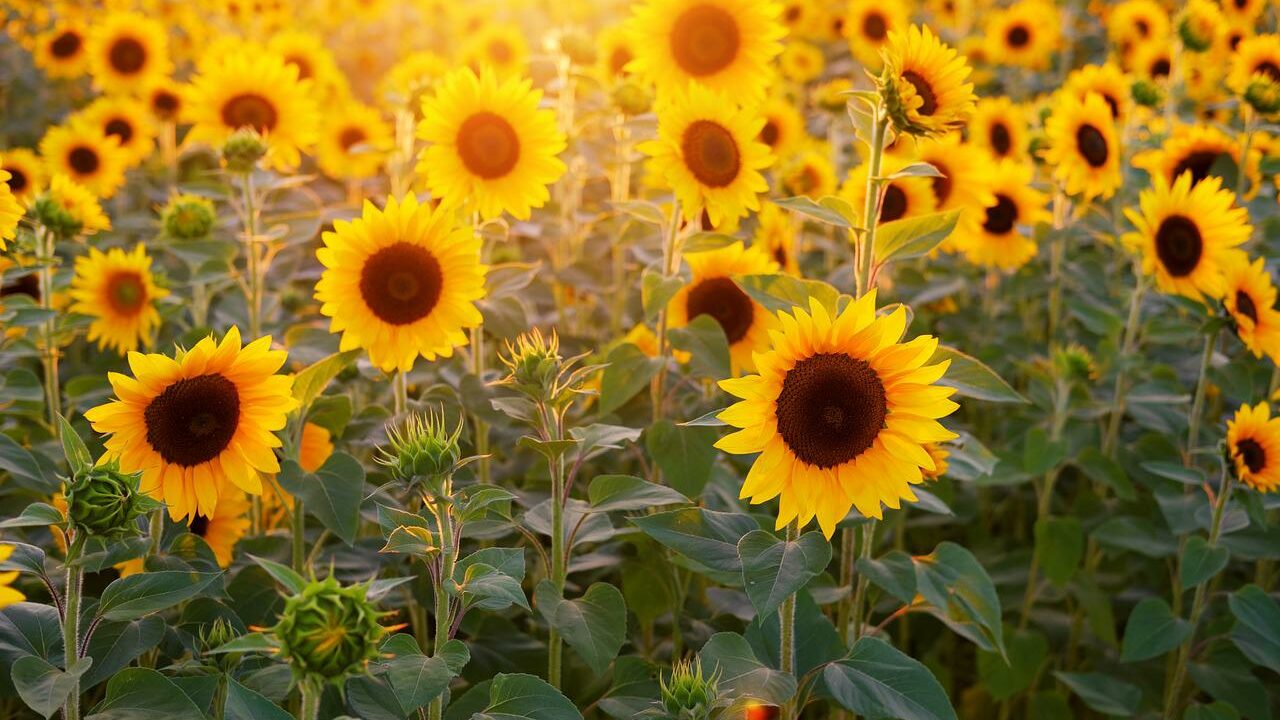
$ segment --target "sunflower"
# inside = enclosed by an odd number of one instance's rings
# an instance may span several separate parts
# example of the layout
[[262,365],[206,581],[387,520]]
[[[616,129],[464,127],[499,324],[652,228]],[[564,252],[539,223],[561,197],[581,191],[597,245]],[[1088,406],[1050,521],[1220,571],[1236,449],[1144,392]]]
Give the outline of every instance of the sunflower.
[[151,154],[155,145],[156,129],[149,113],[142,101],[126,96],[105,96],[96,100],[76,115],[101,128],[106,135],[116,138],[126,167],[133,167],[139,164]]
[[808,143],[791,157],[782,160],[777,171],[777,177],[786,194],[793,196],[803,196],[818,198],[833,194],[836,190],[837,183],[830,152],[826,151],[825,146],[817,143]]
[[600,79],[607,83],[611,83],[627,75],[626,68],[635,56],[633,38],[625,26],[616,25],[604,29],[598,34],[596,43],[597,71]]
[[759,208],[758,194],[767,191],[768,185],[760,172],[774,161],[767,145],[757,140],[765,122],[758,114],[744,110],[727,97],[698,84],[691,84],[683,91],[672,91],[658,106],[658,138],[641,144],[637,148],[652,157],[652,165],[657,175],[663,177],[681,204],[686,219],[693,222],[706,212],[713,227],[738,219]]
[[454,348],[467,344],[465,330],[480,326],[481,316],[474,303],[484,297],[485,266],[480,263],[480,238],[468,227],[456,226],[454,209],[420,204],[411,194],[400,200],[391,197],[383,211],[366,201],[361,217],[351,221],[335,221],[335,231],[322,234],[325,245],[316,255],[325,269],[316,287],[316,297],[322,304],[321,313],[331,318],[330,332],[342,332],[341,349],[365,348],[372,363],[384,371],[409,370],[419,355],[430,361],[452,355]]
[[1239,480],[1255,490],[1264,493],[1273,492],[1280,488],[1280,418],[1270,418],[1270,409],[1266,402],[1260,402],[1256,406],[1242,405],[1227,425],[1227,452],[1233,463],[1236,476]]
[[1158,0],[1124,0],[1110,9],[1106,19],[1105,25],[1110,41],[1126,56],[1133,47],[1150,43],[1163,43],[1167,44],[1170,30],[1170,23],[1168,14]]
[[96,432],[111,435],[105,442],[106,457],[118,457],[124,472],[142,472],[142,490],[167,504],[172,520],[202,515],[209,517],[217,510],[220,491],[262,494],[260,473],[278,473],[280,467],[272,449],[282,445],[274,433],[285,426],[287,414],[298,405],[291,393],[293,378],[275,374],[286,360],[287,352],[270,350],[271,337],[263,337],[242,348],[239,330],[233,325],[219,344],[208,336],[174,358],[161,354],[129,353],[129,363],[135,377],[113,372],[109,377],[117,399],[84,413]]
[[917,500],[909,485],[923,482],[922,471],[936,471],[936,464],[924,445],[956,438],[937,421],[959,407],[949,399],[954,389],[933,385],[948,368],[949,361],[926,365],[937,349],[937,340],[927,336],[901,343],[908,316],[904,307],[877,318],[874,289],[833,317],[817,300],[811,299],[809,312],[795,307],[791,314],[779,313],[780,329],[771,334],[772,348],[755,356],[758,374],[719,382],[721,387],[741,400],[720,413],[720,419],[740,430],[720,439],[715,446],[732,454],[758,453],[739,494],[755,505],[780,496],[777,529],[796,519],[802,527],[815,517],[828,539],[853,506],[865,517],[882,518],[881,504],[897,510],[903,500]]
[[513,77],[518,78],[524,74],[529,60],[529,49],[524,37],[524,33],[518,25],[507,23],[486,23],[475,33],[468,36],[460,52],[460,61],[478,73],[488,69],[501,78]]
[[284,32],[274,34],[267,42],[267,49],[278,55],[288,64],[296,68],[299,80],[310,81],[317,95],[331,97],[344,94],[347,90],[348,83],[333,56],[320,37],[312,33],[300,30],[289,30]]
[[890,32],[901,32],[907,29],[910,23],[910,9],[907,3],[897,0],[882,1],[878,0],[848,0],[841,26],[841,30],[855,59],[870,71],[879,72],[883,64],[880,52],[888,45]]
[[722,327],[729,345],[732,374],[754,369],[753,353],[768,346],[768,330],[776,326],[776,319],[742,290],[734,280],[735,276],[777,273],[779,265],[759,246],[745,247],[740,241],[715,250],[688,254],[684,257],[692,272],[692,279],[670,300],[667,309],[669,327],[683,327],[701,315],[710,315]]
[[1255,357],[1261,357],[1264,353],[1274,361],[1280,362],[1280,310],[1276,310],[1277,291],[1265,266],[1265,258],[1258,258],[1251,263],[1242,255],[1238,255],[1224,267],[1224,289],[1223,304],[1233,320],[1237,336]]
[[13,194],[8,183],[10,176],[7,171],[0,169],[0,252],[6,248],[6,241],[14,239],[17,227],[25,212],[22,205]]
[[761,107],[760,112],[764,117],[765,122],[757,138],[767,146],[776,158],[786,157],[806,139],[805,120],[802,114],[791,101],[780,95],[771,95]]
[[0,169],[8,172],[7,184],[14,197],[23,202],[29,201],[43,189],[45,174],[43,163],[34,152],[26,148],[12,148],[0,152]]
[[1218,3],[1213,0],[1189,0],[1180,14],[1177,23],[1178,33],[1184,46],[1188,51],[1200,53],[1211,51],[1217,48],[1222,48],[1227,30],[1227,22]]
[[118,138],[107,134],[102,127],[88,122],[81,118],[72,118],[62,125],[49,128],[40,142],[40,151],[49,173],[65,175],[101,198],[110,198],[125,182],[125,154],[120,148]]
[[79,234],[92,235],[111,228],[110,220],[103,211],[97,197],[90,191],[63,174],[54,174],[47,188],[36,200],[35,206],[47,205],[63,216],[70,225],[71,234]]
[[248,497],[243,491],[233,485],[225,485],[219,489],[217,506],[207,515],[197,512],[190,517],[187,527],[188,532],[203,539],[209,547],[221,568],[229,567],[233,559],[233,551],[236,544],[246,533],[251,525],[247,515],[251,505]]
[[183,93],[180,85],[168,77],[159,77],[151,80],[143,89],[139,96],[146,104],[153,118],[163,123],[176,123],[183,113]]
[[1183,173],[1171,184],[1160,176],[1153,177],[1152,187],[1142,191],[1139,199],[1140,209],[1126,209],[1126,214],[1137,231],[1126,236],[1126,242],[1142,251],[1144,272],[1154,275],[1161,290],[1199,300],[1205,295],[1217,300],[1225,294],[1224,269],[1229,263],[1240,261],[1243,252],[1236,248],[1250,238],[1251,228],[1246,210],[1235,206],[1235,194],[1222,188],[1220,178],[1209,177],[1193,185],[1191,175]]
[[167,291],[156,286],[151,271],[151,260],[142,244],[127,253],[120,248],[111,248],[105,253],[91,246],[88,255],[77,257],[70,294],[74,303],[69,310],[94,317],[87,334],[90,342],[96,341],[100,349],[110,348],[123,355],[142,346],[150,347],[161,320],[154,303],[157,299],[168,295]]
[[1083,101],[1074,95],[1061,95],[1054,105],[1053,112],[1045,122],[1045,133],[1048,145],[1041,153],[1053,170],[1054,175],[1068,195],[1081,195],[1087,203],[1095,197],[1105,199],[1111,197],[1121,184],[1120,153],[1115,127],[1108,105],[1101,95],[1090,93]]
[[1119,123],[1129,116],[1132,106],[1131,80],[1118,66],[1111,62],[1101,65],[1088,65],[1069,72],[1063,88],[1065,94],[1074,96],[1082,100],[1091,93],[1099,94],[1108,105],[1112,119]]
[[1280,83],[1280,34],[1260,34],[1241,41],[1232,56],[1228,78],[1228,84],[1236,93],[1243,93],[1255,74],[1262,74],[1273,82]]
[[83,25],[77,22],[62,21],[37,38],[34,53],[34,63],[50,78],[60,78],[69,79],[81,77],[88,68],[87,34]]
[[968,127],[968,140],[979,147],[987,149],[998,159],[1020,160],[1028,156],[1028,122],[1025,109],[1004,96],[979,99]]
[[985,50],[990,61],[997,64],[1015,66],[1033,70],[1043,70],[1049,67],[1051,60],[1061,44],[1061,21],[1059,9],[1051,2],[1044,0],[1020,0],[1006,8],[990,12],[985,22]]
[[1224,15],[1234,24],[1251,27],[1256,25],[1257,20],[1267,6],[1266,0],[1224,0],[1221,4]]
[[[1208,124],[1181,124],[1175,126],[1160,148],[1136,153],[1132,162],[1134,166],[1147,171],[1149,175],[1163,177],[1169,185],[1179,176],[1187,173],[1195,184],[1211,177],[1211,173],[1233,164],[1239,169],[1242,163],[1240,144],[1234,138],[1218,128]],[[1250,186],[1256,189],[1259,184],[1259,154],[1251,150],[1243,163]]]
[[303,427],[299,451],[299,464],[307,473],[314,473],[320,469],[333,453],[334,447],[330,431],[323,427],[311,422],[306,422]]
[[913,24],[906,32],[890,32],[890,42],[883,52],[886,67],[880,80],[881,90],[887,101],[887,110],[895,128],[901,133],[916,135],[933,135],[964,126],[974,108],[973,84],[964,82],[971,71],[963,57],[935,36],[931,30]]
[[184,90],[184,112],[193,126],[187,137],[190,141],[219,146],[237,129],[251,127],[267,137],[269,148],[266,162],[278,170],[290,170],[299,164],[301,151],[314,143],[319,112],[309,94],[310,82],[298,80],[298,68],[287,63],[277,54],[242,49],[223,58],[203,63],[197,75]]
[[906,162],[923,162],[932,165],[943,176],[927,178],[938,210],[981,208],[994,203],[994,199],[987,187],[991,161],[989,154],[976,146],[962,142],[959,133],[954,132],[936,138],[926,139],[914,144],[904,144],[898,151]]
[[112,12],[95,22],[88,40],[89,69],[96,86],[107,92],[134,92],[145,85],[152,77],[169,75],[172,68],[169,56],[168,35],[163,24],[142,14],[131,12]]
[[1133,50],[1128,55],[1128,67],[1136,76],[1155,82],[1166,82],[1172,70],[1172,58],[1169,45],[1165,43],[1152,41],[1134,46]]
[[793,217],[781,207],[771,202],[764,202],[757,215],[757,227],[752,240],[752,248],[759,248],[775,261],[781,270],[791,275],[799,276],[797,241],[797,228]]
[[[20,592],[10,587],[19,575],[19,571],[12,571],[0,572],[0,609],[25,600],[25,596]],[[0,563],[7,561],[12,554],[14,545],[0,543]]]
[[785,28],[779,21],[781,6],[772,0],[646,0],[635,9],[629,27],[637,55],[628,68],[646,77],[664,93],[672,90],[681,91],[692,80],[742,101],[762,99],[772,76],[771,63],[781,52]]
[[361,179],[371,177],[378,173],[387,153],[392,149],[393,141],[392,129],[377,110],[354,100],[346,100],[324,116],[316,151],[317,163],[322,172],[331,177],[339,179]]
[[793,40],[787,43],[778,61],[780,71],[783,77],[795,83],[806,84],[820,77],[825,69],[825,58],[821,48],[811,43]]
[[531,88],[530,81],[512,78],[499,81],[493,71],[485,69],[478,76],[467,67],[453,72],[440,81],[433,96],[424,100],[417,135],[431,144],[421,154],[418,167],[433,195],[456,205],[468,201],[485,220],[508,212],[518,219],[528,219],[533,208],[542,206],[551,198],[548,189],[567,169],[557,156],[567,145],[553,112],[538,108],[542,92]]
[[[937,202],[932,182],[933,178],[912,176],[897,178],[887,183],[883,189],[877,222],[881,224],[898,220],[930,214],[937,210]],[[839,195],[850,203],[857,212],[861,213],[865,207],[868,165],[863,163],[851,170],[846,181],[839,191]],[[899,154],[886,154],[882,163],[882,176],[889,176],[911,164],[911,160]]]
[[416,109],[421,106],[422,100],[437,80],[449,72],[451,66],[446,60],[437,54],[429,51],[415,51],[398,60],[384,75],[378,84],[375,95],[381,104],[391,110]]
[[1033,168],[1029,163],[1001,159],[990,173],[988,189],[994,197],[994,202],[984,205],[982,212],[967,212],[962,214],[949,243],[976,266],[1015,270],[1036,256],[1037,248],[1033,234],[1025,230],[1051,218],[1046,208],[1048,200],[1046,195],[1032,188]]

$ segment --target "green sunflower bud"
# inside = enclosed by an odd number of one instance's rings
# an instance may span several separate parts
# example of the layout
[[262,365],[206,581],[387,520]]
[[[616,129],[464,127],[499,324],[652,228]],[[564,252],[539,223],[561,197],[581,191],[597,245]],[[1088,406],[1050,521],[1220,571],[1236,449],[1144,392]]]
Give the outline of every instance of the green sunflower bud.
[[451,431],[447,429],[442,412],[425,415],[411,415],[401,428],[388,428],[390,447],[382,449],[379,462],[389,468],[396,479],[410,485],[423,481],[434,488],[453,473],[458,466],[460,455],[459,440],[463,426],[461,417],[457,426]]
[[530,332],[521,334],[514,344],[507,342],[507,354],[499,357],[507,367],[509,372],[503,383],[532,398],[540,400],[553,400],[557,392],[556,383],[564,364],[559,349],[558,335],[553,330],[548,339],[536,328]]
[[1087,382],[1098,378],[1098,370],[1092,354],[1086,348],[1081,345],[1073,343],[1065,347],[1055,350],[1053,356],[1054,371],[1057,375],[1068,382]]
[[378,648],[386,632],[379,620],[388,613],[379,612],[366,596],[368,586],[362,584],[343,586],[331,575],[322,581],[312,581],[297,594],[287,599],[279,621],[271,630],[279,643],[281,657],[288,662],[295,676],[300,680],[339,682],[347,677],[365,672],[369,661],[378,657]]
[[265,155],[268,149],[265,139],[255,130],[251,128],[243,128],[234,132],[222,147],[222,158],[228,170],[234,173],[250,173],[256,165]]
[[661,703],[667,717],[678,720],[708,720],[719,706],[717,679],[713,677],[704,677],[700,662],[681,661],[675,665],[669,679],[660,679]]
[[1144,78],[1135,81],[1131,87],[1131,93],[1135,102],[1140,105],[1153,108],[1159,106],[1162,101],[1162,94],[1160,88],[1152,81]]
[[[239,635],[235,628],[223,618],[219,617],[202,629],[200,634],[201,644],[205,651],[214,650],[236,639]],[[209,654],[202,657],[205,662],[213,667],[228,671],[234,670],[238,665],[243,653],[235,652]]]
[[1245,101],[1256,111],[1262,115],[1270,115],[1280,112],[1280,85],[1264,73],[1255,73],[1251,78],[1244,94]]
[[118,538],[140,534],[137,518],[161,506],[158,502],[141,493],[139,489],[141,473],[127,474],[120,472],[118,463],[114,461],[107,465],[96,467],[74,478],[67,487],[66,498],[71,526],[91,536]]
[[653,95],[645,86],[633,80],[622,80],[614,87],[612,93],[612,100],[615,107],[624,115],[633,116],[644,114],[651,109],[653,102]]
[[1202,18],[1187,13],[1178,21],[1177,30],[1184,46],[1188,51],[1200,53],[1208,50],[1213,45],[1213,28],[1206,25]]
[[55,236],[61,238],[70,238],[78,235],[83,228],[83,223],[71,213],[60,203],[46,194],[39,197],[33,203],[31,211],[34,218],[47,230]]
[[188,241],[204,239],[210,234],[216,220],[216,215],[213,203],[209,200],[198,196],[184,194],[173,197],[161,211],[161,222],[165,232],[171,238]]

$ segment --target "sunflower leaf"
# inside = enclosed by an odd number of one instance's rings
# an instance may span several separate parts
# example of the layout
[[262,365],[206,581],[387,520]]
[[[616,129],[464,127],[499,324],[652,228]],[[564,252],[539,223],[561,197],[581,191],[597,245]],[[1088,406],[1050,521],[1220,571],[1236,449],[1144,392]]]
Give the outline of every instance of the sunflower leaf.
[[955,388],[959,395],[992,402],[1002,402],[1027,404],[1028,400],[1014,389],[990,367],[975,358],[947,345],[939,345],[931,362],[952,361],[946,372],[938,384]]
[[796,540],[788,541],[764,530],[755,530],[742,537],[737,544],[745,589],[759,617],[770,615],[787,599],[824,570],[830,561],[832,552],[830,543],[818,532],[805,533]]
[[951,211],[896,220],[882,224],[877,230],[875,240],[875,261],[882,264],[895,260],[900,260],[923,256],[931,252],[948,237],[954,229],[959,217],[959,210]]

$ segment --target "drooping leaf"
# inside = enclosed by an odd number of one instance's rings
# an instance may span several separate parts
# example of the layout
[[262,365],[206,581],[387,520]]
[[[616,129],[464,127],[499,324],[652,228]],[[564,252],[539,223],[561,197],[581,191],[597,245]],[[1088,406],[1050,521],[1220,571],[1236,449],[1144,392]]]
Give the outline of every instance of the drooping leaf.
[[483,717],[507,720],[582,720],[582,715],[571,701],[544,680],[528,674],[497,674],[489,684],[489,702],[481,711]]
[[992,402],[1027,403],[1028,401],[993,370],[979,360],[952,347],[940,344],[931,362],[935,363],[947,360],[952,361],[945,374],[938,384],[955,388],[959,395]]
[[118,672],[108,682],[105,700],[95,708],[95,712],[86,720],[205,720],[205,715],[190,697],[176,683],[155,670],[149,668],[131,667]]
[[719,685],[729,696],[740,698],[752,698],[776,705],[782,705],[795,694],[798,685],[794,677],[767,666],[758,659],[746,639],[737,633],[721,632],[712,636],[697,654],[703,671],[708,674],[719,673]]
[[951,234],[958,220],[960,211],[955,210],[906,218],[881,224],[877,229],[875,240],[875,260],[880,263],[923,256],[931,252]]
[[741,572],[741,562],[738,555],[737,543],[743,536],[759,527],[755,520],[745,514],[720,512],[698,507],[681,509],[632,518],[632,522],[648,535],[662,544],[712,569],[735,574]]
[[662,470],[666,483],[687,497],[698,497],[708,481],[711,469],[718,452],[713,446],[719,436],[715,428],[687,426],[678,426],[669,420],[663,419],[649,427],[644,434],[646,448],[653,459]]
[[1056,585],[1063,586],[1070,580],[1079,566],[1084,554],[1085,542],[1083,527],[1078,518],[1048,516],[1037,521],[1035,527],[1036,548],[1046,577]]
[[822,674],[823,680],[830,693],[842,707],[868,718],[898,718],[902,720],[955,720],[956,714],[945,691],[930,671],[922,664],[882,640],[872,637],[863,637],[856,642],[847,657],[827,665]]
[[1174,615],[1166,601],[1160,598],[1147,598],[1135,606],[1128,619],[1123,637],[1121,660],[1125,662],[1135,662],[1160,656],[1179,646],[1192,633],[1192,627],[1187,621]]
[[830,543],[818,532],[807,533],[789,542],[763,530],[755,530],[742,537],[738,544],[745,590],[759,616],[773,614],[782,603],[825,569],[830,561],[832,552]]
[[991,578],[970,551],[954,543],[944,542],[936,547],[933,553],[916,558],[917,582],[919,591],[930,604],[936,616],[952,628],[984,649],[1004,653],[1000,602]]
[[598,407],[600,414],[606,415],[621,407],[642,390],[648,387],[651,379],[660,366],[632,343],[623,343],[609,353],[602,375]]
[[1195,534],[1187,540],[1180,566],[1179,575],[1181,589],[1185,591],[1211,579],[1224,569],[1230,560],[1230,552],[1226,547],[1210,545],[1204,537]]
[[542,580],[535,591],[535,603],[539,612],[560,634],[597,676],[602,676],[618,653],[626,639],[626,605],[621,592],[615,586],[605,583],[593,583],[581,598],[570,600],[562,599],[548,580]]
[[76,684],[77,680],[92,666],[93,658],[80,658],[67,673],[42,658],[28,655],[17,660],[12,667],[12,680],[22,700],[33,710],[45,718],[50,718],[66,701]]
[[1280,674],[1280,605],[1268,594],[1256,585],[1249,585],[1229,596],[1229,606],[1237,622],[1232,631],[1231,638],[1236,647],[1251,661]]
[[1087,705],[1098,712],[1111,716],[1130,717],[1136,713],[1142,700],[1142,690],[1136,686],[1103,673],[1078,673],[1057,672],[1053,674]]
[[638,477],[627,475],[601,475],[592,480],[587,490],[592,512],[605,512],[631,510],[639,510],[675,504],[687,504],[689,499],[672,488],[648,482]]

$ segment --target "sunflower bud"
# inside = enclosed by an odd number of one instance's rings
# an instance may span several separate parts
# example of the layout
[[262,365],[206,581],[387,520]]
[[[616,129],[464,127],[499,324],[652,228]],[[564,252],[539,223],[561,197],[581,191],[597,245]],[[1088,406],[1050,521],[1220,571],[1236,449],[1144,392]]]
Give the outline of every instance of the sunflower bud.
[[1064,380],[1071,383],[1079,382],[1084,383],[1098,378],[1098,370],[1093,357],[1088,349],[1079,344],[1073,343],[1068,346],[1056,349],[1053,354],[1053,365],[1055,374]]
[[848,92],[854,89],[851,82],[845,78],[839,78],[824,83],[815,89],[813,100],[818,107],[828,112],[835,113],[841,113],[845,111],[849,100]]
[[366,597],[368,586],[362,584],[343,586],[331,575],[322,581],[312,581],[297,594],[287,599],[279,621],[271,630],[278,641],[281,655],[289,664],[295,676],[301,680],[329,681],[338,682],[349,676],[365,672],[368,662],[378,656],[378,648],[386,632],[379,621],[386,613],[380,613]]
[[582,66],[589,65],[595,62],[595,48],[593,40],[589,34],[579,31],[569,31],[562,35],[559,40],[560,49],[569,59],[572,64]]
[[[200,633],[201,643],[205,651],[215,650],[240,636],[234,627],[223,618],[219,617],[202,629]],[[230,671],[237,667],[243,654],[238,652],[226,652],[228,653],[208,654],[204,656],[205,662],[214,667],[226,671]]]
[[677,720],[708,720],[719,705],[717,682],[715,677],[704,677],[700,663],[685,661],[677,662],[668,680],[660,679],[661,703],[667,717]]
[[136,518],[160,507],[160,503],[139,492],[141,473],[127,474],[120,472],[118,463],[114,461],[107,465],[96,467],[72,480],[65,492],[71,526],[91,536],[117,538],[140,534]]
[[79,234],[83,227],[83,223],[64,206],[55,199],[46,194],[37,198],[32,206],[32,215],[42,226],[56,237],[65,238],[73,237]]
[[1149,79],[1143,78],[1135,81],[1131,87],[1131,93],[1135,102],[1140,105],[1151,108],[1158,107],[1162,101],[1162,94],[1159,87],[1155,83]]
[[1187,5],[1177,22],[1177,32],[1185,48],[1192,52],[1204,52],[1210,49],[1223,26],[1223,18],[1216,4],[1203,0],[1194,0]]
[[378,461],[389,468],[397,480],[408,485],[423,481],[433,488],[452,474],[458,466],[460,456],[459,439],[463,426],[461,417],[457,426],[451,431],[447,429],[442,412],[425,415],[410,415],[401,428],[388,428],[389,448],[384,448]]
[[222,152],[222,158],[227,169],[232,172],[241,174],[251,172],[256,165],[265,155],[268,149],[265,139],[255,130],[251,128],[243,128],[234,132],[223,145]]
[[1262,115],[1270,115],[1280,112],[1280,85],[1264,73],[1254,73],[1244,93],[1244,100],[1256,111]]
[[536,400],[553,400],[557,394],[556,381],[563,366],[563,360],[559,352],[559,341],[554,329],[549,338],[544,337],[540,330],[536,329],[518,336],[515,344],[507,342],[507,355],[499,357],[510,371],[503,383]]
[[643,85],[633,80],[628,79],[619,82],[612,91],[612,100],[615,107],[624,115],[633,116],[644,114],[651,109],[653,101],[652,93]]
[[208,236],[216,220],[216,216],[213,203],[208,199],[193,195],[183,194],[172,198],[161,212],[161,222],[165,232],[169,237],[179,240],[201,240]]

